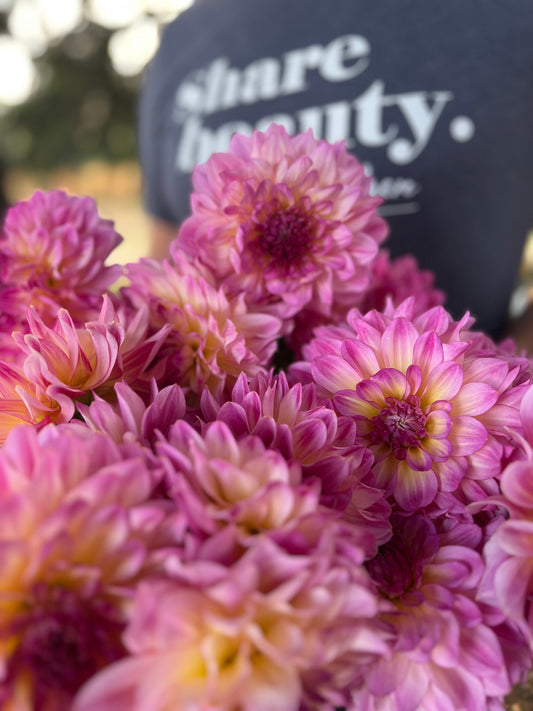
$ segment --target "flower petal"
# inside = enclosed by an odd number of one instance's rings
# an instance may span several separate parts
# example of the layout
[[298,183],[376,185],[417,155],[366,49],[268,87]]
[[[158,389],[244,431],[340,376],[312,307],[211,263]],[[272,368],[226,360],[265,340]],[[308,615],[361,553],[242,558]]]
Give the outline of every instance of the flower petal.
[[487,440],[487,431],[484,425],[473,417],[464,416],[453,417],[453,424],[449,438],[453,445],[453,456],[467,456],[477,451],[484,445]]
[[380,366],[374,351],[367,345],[361,341],[356,339],[346,339],[341,346],[341,354],[360,376],[362,378],[368,378],[379,370]]
[[312,372],[315,382],[327,391],[332,394],[342,390],[353,389],[360,379],[353,367],[346,362],[343,358],[333,355],[317,356],[312,362]]
[[462,414],[474,416],[484,413],[492,407],[496,402],[498,398],[498,392],[485,383],[465,383],[453,400],[453,409],[454,415],[462,415]]
[[411,322],[404,318],[397,318],[392,320],[383,333],[381,341],[384,361],[385,366],[393,368],[405,372],[409,366],[413,363],[413,352],[416,341],[419,336],[418,332]]
[[459,391],[463,382],[463,371],[460,364],[453,362],[444,362],[435,366],[428,377],[428,383],[426,389],[423,394],[423,401],[425,407],[436,401],[445,400],[451,400]]
[[398,463],[398,473],[394,496],[395,500],[404,511],[414,511],[430,504],[433,500],[438,490],[437,478],[435,474],[432,470],[420,471],[414,471],[405,460]]

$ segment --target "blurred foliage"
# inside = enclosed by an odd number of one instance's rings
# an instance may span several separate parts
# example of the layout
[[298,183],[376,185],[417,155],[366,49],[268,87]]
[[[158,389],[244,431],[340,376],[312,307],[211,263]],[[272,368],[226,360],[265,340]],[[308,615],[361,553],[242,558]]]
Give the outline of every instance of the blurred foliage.
[[[58,166],[77,165],[91,159],[101,159],[113,162],[136,157],[135,118],[137,97],[140,86],[140,78],[131,79],[119,76],[112,67],[107,48],[111,31],[87,21],[81,28],[49,47],[46,52],[35,60],[41,78],[39,88],[27,102],[0,115],[0,162],[7,168],[14,166],[36,170],[49,170]],[[0,16],[0,29],[5,26],[5,17]]]

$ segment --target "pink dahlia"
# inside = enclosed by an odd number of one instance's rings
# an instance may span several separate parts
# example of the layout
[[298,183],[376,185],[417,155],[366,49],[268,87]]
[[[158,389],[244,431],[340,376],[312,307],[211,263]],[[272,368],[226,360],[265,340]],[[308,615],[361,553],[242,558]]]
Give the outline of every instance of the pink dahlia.
[[151,511],[146,502],[157,482],[157,471],[144,466],[140,457],[127,458],[107,436],[88,432],[77,426],[51,426],[38,433],[32,428],[15,428],[0,451],[0,548],[0,707],[5,709],[64,711],[79,687],[100,669],[126,654],[121,635],[128,618],[127,613],[132,590],[149,556],[151,530],[162,517],[154,503]]
[[372,267],[372,281],[359,308],[363,312],[375,309],[380,310],[384,309],[389,298],[396,307],[408,297],[413,297],[415,301],[415,313],[419,314],[433,307],[442,305],[446,299],[444,293],[434,287],[435,276],[431,271],[419,269],[416,259],[411,255],[402,256],[391,260],[388,251],[380,250]]
[[343,544],[335,537],[336,524],[327,520],[312,522],[319,542],[315,551],[291,555],[265,537],[228,568],[199,561],[183,566],[172,580],[140,583],[124,641],[130,656],[104,669],[81,690],[73,705],[73,711],[167,711],[245,709],[249,711],[282,711],[317,710],[344,705],[346,678],[361,677],[368,664],[381,654],[386,645],[374,620],[379,607],[367,574],[360,564],[361,554],[354,545],[351,561],[340,552]]
[[2,296],[3,311],[11,312],[19,320],[23,318],[26,306],[33,304],[45,320],[54,318],[59,307],[67,308],[77,323],[93,319],[98,312],[102,294],[121,274],[121,266],[105,267],[105,260],[122,239],[113,228],[113,222],[100,218],[93,199],[89,197],[78,198],[56,190],[46,193],[38,191],[28,200],[19,202],[7,212],[0,247],[0,258],[3,263],[3,276],[4,292]]
[[[414,298],[414,313],[417,315],[435,306],[444,304],[445,294],[434,287],[434,275],[428,270],[420,270],[414,257],[409,255],[390,260],[388,250],[380,249],[372,265],[372,278],[358,306],[362,314],[370,310],[383,311],[389,299],[395,307],[409,297]],[[302,358],[302,349],[313,337],[314,331],[317,327],[344,323],[347,313],[346,305],[334,303],[331,312],[328,316],[317,314],[311,306],[303,309],[294,317],[294,329],[287,338],[287,342],[295,358]]]
[[372,464],[372,457],[366,447],[355,445],[355,424],[351,418],[338,416],[332,408],[318,404],[314,385],[298,383],[290,387],[284,374],[274,375],[259,374],[249,382],[243,374],[239,377],[229,400],[220,406],[207,390],[202,395],[202,412],[206,421],[216,419],[225,423],[237,438],[252,434],[259,437],[266,446],[281,453],[287,461],[296,461],[301,465],[303,478],[306,482],[316,481],[320,487],[320,501],[323,505],[342,511],[347,519],[369,526],[381,542],[387,541],[390,531],[388,520],[391,508],[384,499],[384,492],[368,486],[363,481]]
[[0,445],[4,442],[10,431],[17,425],[34,425],[40,428],[49,423],[61,418],[61,412],[60,405],[50,397],[19,369],[6,363],[0,362]]
[[318,508],[318,486],[302,484],[301,468],[297,462],[288,463],[277,451],[267,449],[259,438],[251,436],[237,440],[223,421],[210,423],[202,436],[184,421],[178,421],[171,428],[167,440],[159,443],[157,450],[160,456],[168,461],[166,484],[167,493],[177,504],[179,509],[187,512],[191,529],[209,535],[230,524],[238,527],[244,539],[260,531],[277,530],[302,517]]
[[0,392],[4,392],[4,401],[0,402],[0,409],[4,414],[3,430],[4,437],[10,423],[24,422],[37,423],[42,421],[67,422],[73,417],[78,399],[92,400],[94,393],[114,397],[113,384],[121,379],[149,390],[147,371],[155,357],[169,328],[165,327],[147,338],[148,316],[146,308],[142,309],[123,326],[108,297],[104,297],[98,320],[88,322],[82,327],[76,327],[68,311],[60,309],[54,324],[48,327],[32,306],[27,311],[27,333],[17,331],[12,334],[19,351],[19,367],[0,362]]
[[242,295],[229,299],[222,290],[215,288],[207,272],[180,259],[175,267],[166,261],[143,259],[139,263],[128,265],[127,271],[131,284],[124,292],[133,304],[139,308],[148,307],[150,324],[153,330],[169,329],[160,356],[166,362],[166,372],[157,380],[162,385],[176,383],[198,395],[206,387],[221,397],[227,382],[230,386],[242,371],[251,376],[267,367],[276,348],[276,341],[280,334],[281,323],[275,316],[255,312],[247,307]]
[[369,284],[372,264],[378,245],[387,235],[387,225],[375,212],[382,199],[369,195],[371,182],[360,163],[348,153],[343,141],[333,145],[313,138],[311,131],[291,138],[280,125],[272,125],[265,133],[255,132],[251,138],[239,135],[233,137],[228,154],[216,154],[204,165],[194,168],[193,177],[192,215],[183,224],[170,250],[175,258],[182,249],[191,259],[197,259],[211,270],[219,283],[224,283],[231,293],[244,293],[248,302],[272,310],[283,318],[288,318],[306,306],[328,316],[334,304],[354,305]]
[[154,447],[159,435],[166,436],[174,423],[186,415],[186,406],[184,393],[178,385],[169,386],[159,391],[154,381],[149,405],[125,382],[117,382],[114,387],[115,395],[112,403],[96,395],[90,406],[79,402],[77,407],[89,427],[96,431],[105,432],[117,443],[134,441],[148,447]]
[[68,421],[73,416],[75,407],[73,400],[99,387],[109,379],[117,361],[121,343],[123,339],[123,332],[116,321],[108,323],[98,321],[88,322],[82,330],[76,328],[69,313],[65,309],[60,310],[53,328],[47,327],[31,306],[28,313],[29,334],[15,333],[14,337],[25,354],[24,369],[26,377],[45,393],[46,397],[58,403],[62,411],[62,421]]
[[321,391],[330,397],[338,413],[355,418],[357,430],[356,442],[369,448],[375,458],[370,484],[387,491],[401,508],[410,512],[433,503],[440,492],[458,492],[459,499],[467,501],[488,495],[483,487],[462,485],[465,478],[493,481],[501,472],[505,419],[514,424],[518,418],[518,405],[524,386],[516,384],[516,373],[503,358],[469,359],[465,355],[470,345],[464,328],[470,324],[468,316],[456,324],[440,306],[414,317],[414,303],[410,298],[396,309],[389,305],[383,314],[373,311],[363,316],[354,308],[343,327],[317,329],[315,340],[304,350],[311,364],[298,367],[310,370]]
[[[408,517],[394,515],[391,520],[394,532],[392,539],[381,547],[376,557],[367,563],[367,567],[383,599],[392,606],[380,615],[380,620],[390,628],[390,655],[385,655],[369,668],[363,683],[353,693],[349,709],[355,711],[439,711],[503,709],[503,698],[515,680],[516,664],[518,659],[525,663],[519,672],[522,677],[531,660],[522,636],[500,626],[501,614],[498,609],[492,610],[475,599],[484,570],[482,558],[476,549],[480,536],[478,528],[474,523],[460,523],[445,532],[439,532],[434,524],[418,513]],[[511,643],[517,654],[508,668],[503,646]]]
[[522,458],[509,464],[501,476],[501,495],[495,498],[496,502],[505,507],[508,513],[508,519],[498,529],[490,539],[484,550],[487,564],[487,572],[481,588],[481,599],[500,607],[506,615],[516,622],[527,635],[533,650],[533,608],[531,604],[533,588],[533,393],[532,387],[523,398],[521,412],[525,430],[526,439],[522,441]]

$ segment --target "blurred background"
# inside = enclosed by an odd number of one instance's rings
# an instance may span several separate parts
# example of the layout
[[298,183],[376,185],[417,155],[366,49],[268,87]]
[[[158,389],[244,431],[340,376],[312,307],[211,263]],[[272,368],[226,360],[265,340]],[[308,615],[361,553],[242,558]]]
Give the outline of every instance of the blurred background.
[[95,198],[101,216],[115,221],[117,230],[124,236],[124,243],[113,253],[114,261],[133,261],[147,252],[147,226],[141,204],[141,184],[137,156],[135,129],[136,105],[144,68],[156,51],[162,27],[191,5],[193,0],[0,0],[0,178],[9,203],[28,198],[35,190],[60,188],[77,195],[90,195]]
[[[162,27],[191,5],[194,0],[0,0],[0,183],[10,204],[29,197],[35,190],[60,188],[77,195],[90,195],[95,198],[101,216],[115,221],[116,229],[124,236],[124,243],[112,254],[113,261],[124,262],[136,260],[148,251],[147,224],[141,202],[141,180],[138,166],[135,129],[137,96],[141,86],[144,68],[156,51]],[[512,307],[514,314],[519,314],[533,295],[533,237],[529,238],[525,251],[522,272],[522,283],[516,292]]]

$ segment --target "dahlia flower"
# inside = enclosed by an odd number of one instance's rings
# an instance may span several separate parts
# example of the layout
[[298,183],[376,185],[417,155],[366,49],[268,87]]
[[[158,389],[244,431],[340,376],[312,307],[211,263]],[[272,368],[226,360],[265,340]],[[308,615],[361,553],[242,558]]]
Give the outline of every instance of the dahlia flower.
[[[359,711],[418,711],[453,711],[460,708],[469,711],[503,708],[502,699],[516,679],[516,662],[519,658],[526,663],[519,671],[522,677],[532,661],[522,636],[505,633],[499,626],[501,613],[477,602],[476,594],[484,569],[482,557],[475,549],[480,537],[476,524],[461,523],[440,534],[433,523],[418,513],[409,517],[394,515],[391,520],[394,532],[392,539],[381,548],[375,558],[367,563],[367,567],[382,597],[391,603],[392,609],[382,613],[379,618],[390,627],[390,657],[384,656],[369,668],[363,683],[352,693],[352,701],[348,708]],[[519,653],[507,669],[503,646],[512,641]],[[498,623],[493,629],[494,616]]]
[[435,276],[431,271],[419,269],[416,259],[410,254],[390,260],[388,251],[381,249],[378,254],[372,266],[372,281],[359,308],[363,312],[371,310],[383,310],[389,298],[396,307],[408,297],[413,297],[415,301],[415,314],[419,314],[435,306],[443,305],[446,297],[442,291],[434,287]]
[[144,466],[139,456],[127,460],[108,436],[65,425],[48,427],[38,433],[32,428],[15,428],[0,451],[0,542],[2,553],[0,564],[0,707],[31,711],[38,708],[63,711],[79,687],[100,668],[124,655],[125,651],[120,635],[127,621],[127,610],[133,587],[147,559],[151,532],[163,516],[155,505],[148,507],[146,501],[157,482],[157,472]]
[[59,307],[67,308],[76,323],[94,319],[98,312],[102,293],[121,275],[121,266],[105,267],[105,260],[122,239],[113,228],[113,222],[100,218],[93,198],[70,196],[58,189],[47,193],[37,191],[29,200],[19,202],[8,210],[4,221],[3,238],[0,242],[0,256],[3,266],[2,280],[4,285],[2,300],[3,309],[22,321],[27,306],[31,304],[38,307],[41,317],[47,321],[55,317]]
[[351,311],[344,326],[317,329],[316,337],[304,351],[311,365],[298,366],[310,371],[321,392],[330,397],[338,413],[355,418],[357,430],[356,442],[369,448],[375,459],[369,484],[386,490],[401,508],[410,512],[432,504],[440,492],[454,492],[463,503],[487,495],[483,486],[474,486],[479,481],[495,481],[501,470],[506,424],[519,426],[518,406],[526,385],[516,382],[517,372],[502,357],[466,358],[469,340],[463,340],[470,321],[468,315],[456,324],[440,306],[414,317],[414,301],[409,299],[395,309],[389,305],[383,314],[373,311],[363,316],[356,310]]
[[243,370],[250,377],[267,366],[274,352],[281,325],[278,319],[270,315],[253,312],[246,307],[242,295],[229,300],[222,290],[214,288],[207,273],[180,259],[177,265],[143,258],[138,264],[129,264],[126,270],[132,285],[124,289],[124,293],[136,307],[148,306],[150,322],[153,329],[170,328],[160,355],[167,362],[167,373],[157,381],[161,384],[177,383],[199,395],[205,386],[218,395],[222,394],[227,380],[230,385]]
[[273,125],[264,133],[255,131],[251,138],[235,134],[227,154],[216,154],[193,171],[192,215],[183,223],[171,248],[174,258],[182,251],[204,264],[231,293],[244,293],[248,302],[268,309],[286,320],[306,306],[328,316],[334,304],[353,306],[369,284],[372,264],[378,245],[387,235],[387,225],[375,212],[382,199],[369,196],[371,179],[365,176],[363,166],[348,153],[343,141],[333,145],[313,138],[311,131],[292,137],[280,125]]
[[95,431],[105,432],[117,443],[132,441],[148,447],[153,448],[157,440],[158,432],[165,437],[174,423],[186,415],[186,406],[184,393],[178,385],[169,386],[159,391],[154,380],[152,384],[152,393],[150,402],[147,406],[142,398],[125,382],[117,382],[114,387],[116,402],[111,403],[96,395],[94,401],[88,406],[82,403],[77,406],[80,413],[88,426]]
[[83,328],[77,328],[68,312],[61,308],[52,327],[46,325],[32,306],[27,311],[27,333],[14,332],[13,339],[19,350],[20,367],[0,362],[0,392],[4,397],[0,404],[0,440],[4,439],[11,426],[21,422],[36,424],[50,422],[67,422],[73,417],[77,401],[81,398],[91,400],[95,391],[102,395],[114,395],[113,384],[120,378],[138,386],[142,392],[146,387],[143,381],[149,380],[148,370],[170,327],[166,326],[147,339],[148,316],[146,308],[140,310],[124,327],[108,298],[104,297],[98,321],[87,322]]
[[24,374],[19,368],[0,361],[0,444],[3,443],[13,427],[23,424],[41,427],[55,420],[61,416],[59,404],[51,399],[30,380]]
[[76,328],[69,313],[65,309],[60,310],[53,328],[46,326],[38,315],[34,308],[30,307],[28,311],[29,334],[15,333],[14,338],[27,356],[24,365],[24,371],[29,380],[35,383],[53,400],[59,403],[63,414],[64,421],[68,421],[74,414],[74,399],[97,388],[109,379],[117,361],[120,347],[123,339],[123,332],[116,320],[109,323],[98,321],[88,322],[82,330]]
[[501,495],[492,500],[506,508],[509,517],[498,529],[490,539],[484,549],[487,566],[487,572],[480,589],[480,598],[499,607],[504,613],[518,624],[528,637],[533,650],[533,608],[530,603],[533,590],[533,396],[533,388],[530,388],[522,400],[521,413],[524,425],[526,439],[522,441],[522,458],[510,463],[503,472],[501,478]]
[[[130,655],[102,671],[83,688],[73,704],[73,710],[130,711],[200,710],[225,711],[232,708],[260,711],[291,711],[331,708],[344,702],[346,678],[360,677],[367,665],[385,649],[385,643],[375,622],[378,605],[370,587],[368,575],[357,561],[362,555],[354,546],[352,561],[344,560],[326,522],[319,540],[328,539],[327,544],[313,553],[290,555],[265,537],[229,568],[197,562],[184,566],[175,580],[141,583],[138,587],[130,622],[123,639]],[[308,688],[316,692],[314,697],[307,693]]]
[[[372,310],[382,311],[390,299],[395,307],[409,297],[414,297],[414,314],[417,315],[435,306],[444,304],[445,294],[434,287],[434,275],[429,270],[420,270],[414,256],[408,255],[391,260],[387,250],[380,249],[372,265],[372,277],[370,283],[359,301],[358,308],[362,313]],[[346,319],[347,311],[346,305],[334,303],[330,312],[327,316],[316,313],[312,307],[303,308],[294,318],[294,326],[286,341],[294,357],[299,360],[302,356],[302,349],[313,337],[314,331],[317,327],[343,323]]]
[[251,436],[237,440],[223,421],[210,423],[202,436],[184,421],[178,421],[170,429],[168,439],[157,444],[157,453],[168,460],[166,483],[167,494],[177,502],[178,508],[188,513],[191,529],[208,535],[213,534],[223,526],[235,524],[245,538],[259,531],[279,529],[291,521],[316,510],[318,506],[318,486],[302,484],[301,469],[297,462],[288,463],[277,451],[267,449],[259,438]]
[[297,383],[290,388],[284,372],[276,376],[259,373],[249,383],[243,373],[238,379],[229,400],[220,405],[207,390],[203,392],[201,402],[203,415],[206,422],[216,419],[225,423],[237,438],[252,434],[259,437],[267,448],[279,451],[287,461],[296,461],[301,465],[303,478],[306,482],[317,481],[320,485],[320,502],[324,505],[342,511],[349,520],[369,526],[380,542],[386,541],[391,531],[388,522],[390,507],[384,499],[383,492],[362,483],[372,464],[372,457],[365,447],[354,445],[355,425],[351,418],[338,416],[331,408],[318,404],[314,385]]

